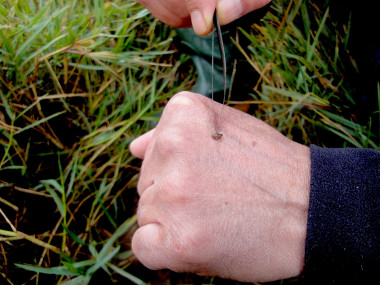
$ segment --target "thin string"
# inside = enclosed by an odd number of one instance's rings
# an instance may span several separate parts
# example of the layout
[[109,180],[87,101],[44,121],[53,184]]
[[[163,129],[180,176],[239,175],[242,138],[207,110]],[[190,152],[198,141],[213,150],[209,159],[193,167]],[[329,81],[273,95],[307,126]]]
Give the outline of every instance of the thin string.
[[212,38],[212,58],[211,67],[212,71],[211,86],[212,90],[211,93],[213,102],[214,100],[214,50],[215,32],[216,29],[218,39],[219,47],[223,68],[223,79],[224,83],[223,98],[221,110],[217,119],[216,114],[215,108],[213,103],[214,122],[215,132],[213,136],[214,139],[219,139],[224,135],[220,131],[219,127],[223,112],[226,98],[227,84],[226,73],[226,61],[223,40],[220,25],[217,16],[216,11],[214,15]]
[[[211,98],[213,102],[214,100],[214,51],[215,33],[215,28],[213,25],[212,36],[212,45],[211,64]],[[212,105],[214,120],[214,128],[216,133],[218,133],[216,114],[215,108],[215,104],[214,101]]]

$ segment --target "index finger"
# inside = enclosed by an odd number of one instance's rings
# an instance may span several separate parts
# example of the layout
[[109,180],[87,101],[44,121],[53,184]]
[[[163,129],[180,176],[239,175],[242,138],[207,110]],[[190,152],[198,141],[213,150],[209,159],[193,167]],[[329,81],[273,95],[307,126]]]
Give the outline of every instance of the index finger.
[[183,1],[169,0],[162,1],[152,0],[138,0],[138,2],[148,9],[153,15],[161,21],[173,27],[189,27],[191,23],[189,14],[186,7],[185,3]]

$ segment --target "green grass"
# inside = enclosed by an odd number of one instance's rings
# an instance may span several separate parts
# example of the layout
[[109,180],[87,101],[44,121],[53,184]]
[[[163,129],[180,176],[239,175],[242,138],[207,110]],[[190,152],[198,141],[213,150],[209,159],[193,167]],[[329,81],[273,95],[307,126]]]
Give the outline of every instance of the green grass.
[[[130,155],[128,148],[130,142],[155,124],[163,107],[169,98],[180,90],[190,89],[194,81],[195,73],[188,56],[178,51],[172,40],[176,32],[155,19],[135,1],[126,0],[104,1],[68,1],[9,0],[0,2],[0,257],[0,284],[127,284],[164,283],[201,284],[236,284],[228,281],[164,271],[150,272],[137,263],[130,249],[130,240],[136,225],[135,211],[138,199],[135,189],[137,182],[140,162]],[[249,42],[244,45],[236,38],[232,39],[244,57],[260,76],[251,86],[251,101],[229,103],[254,105],[253,114],[266,121],[291,138],[306,144],[379,148],[379,133],[371,127],[378,124],[380,105],[377,111],[369,115],[370,120],[357,120],[354,112],[356,103],[352,96],[352,89],[343,76],[349,71],[356,71],[354,62],[345,49],[350,37],[341,31],[349,29],[349,22],[338,26],[330,20],[327,7],[311,5],[311,1],[276,1],[263,20],[249,29],[240,29],[238,35]],[[380,104],[380,91],[377,95]]]
[[[1,143],[0,158],[0,176],[2,220],[7,216],[8,221],[1,224],[1,273],[10,284],[33,283],[87,284],[96,272],[105,271],[116,279],[120,277],[129,279],[138,284],[144,283],[125,270],[134,260],[129,246],[131,232],[135,226],[134,214],[137,200],[135,188],[139,164],[129,154],[128,146],[132,139],[149,129],[150,123],[158,119],[155,115],[168,99],[191,80],[191,73],[178,70],[189,57],[175,54],[172,42],[173,31],[160,23],[134,1],[25,1],[4,1],[0,6],[0,45],[1,49],[0,88]],[[25,249],[25,255],[21,257],[19,251]]]
[[[351,57],[347,48],[349,40],[350,17],[345,23],[336,23],[330,15],[328,5],[315,6],[314,1],[276,1],[269,12],[259,24],[255,24],[250,31],[240,30],[249,43],[245,48],[238,43],[238,47],[247,60],[260,76],[257,82],[253,87],[252,100],[243,103],[258,105],[255,115],[272,125],[289,137],[306,144],[314,143],[321,146],[336,147],[363,147],[379,149],[379,136],[374,123],[379,120],[378,113],[380,109],[369,110],[368,114],[360,119],[358,113],[358,107],[352,95],[358,92],[351,84],[349,76],[356,76],[359,72],[356,67],[355,59]],[[372,94],[375,99],[377,94]]]

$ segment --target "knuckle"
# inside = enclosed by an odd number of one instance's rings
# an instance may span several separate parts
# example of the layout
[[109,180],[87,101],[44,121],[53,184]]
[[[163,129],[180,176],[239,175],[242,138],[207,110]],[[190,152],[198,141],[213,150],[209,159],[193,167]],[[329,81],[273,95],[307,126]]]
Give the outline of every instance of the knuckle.
[[190,103],[193,101],[194,101],[195,94],[191,92],[187,91],[181,91],[172,97],[172,99],[168,102],[175,103],[183,103],[185,104]]
[[138,224],[140,227],[145,225],[148,224],[147,215],[147,209],[146,205],[145,205],[141,202],[141,198],[140,197],[140,201],[138,206],[136,216],[137,214],[137,220]]
[[137,209],[137,214],[136,212],[137,218],[137,222],[140,227],[146,224],[146,222],[144,218],[143,210],[140,204]]
[[204,96],[187,91],[183,91],[179,93],[178,93],[171,98],[168,103],[165,109],[164,113],[167,113],[164,115],[169,115],[174,114],[177,118],[179,114],[185,113],[188,111],[192,111],[198,107],[198,106],[202,101],[201,97],[205,97]]
[[159,243],[160,245],[160,226],[155,224],[151,224],[153,225],[142,227],[137,229],[132,238],[132,250],[135,255],[140,262],[145,266],[150,269],[155,270],[165,267],[164,262],[161,257]]
[[153,206],[152,201],[154,201],[152,197],[153,195],[152,196],[153,189],[149,189],[149,190],[144,192],[141,196],[138,203],[137,211],[136,215],[137,215],[138,226],[143,226],[149,223],[154,222],[155,222],[155,218],[156,216],[154,212],[153,214]]
[[145,190],[152,186],[154,184],[154,180],[149,177],[149,171],[146,169],[149,164],[148,165],[144,160],[143,165],[140,173],[140,177],[137,184],[137,192],[140,198],[145,191]]
[[185,132],[182,130],[178,128],[165,128],[158,133],[156,140],[155,148],[161,153],[165,154],[168,153],[177,153],[182,151],[186,142]]
[[136,189],[137,187],[137,192],[140,197],[141,197],[145,189],[144,188],[142,182],[143,184],[143,180],[141,179],[139,179],[138,183]]

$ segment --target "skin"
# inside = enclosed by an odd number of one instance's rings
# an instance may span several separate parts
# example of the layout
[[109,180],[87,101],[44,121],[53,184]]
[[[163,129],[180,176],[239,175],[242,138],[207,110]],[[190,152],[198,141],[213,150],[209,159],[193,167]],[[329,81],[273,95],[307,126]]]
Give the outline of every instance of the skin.
[[262,7],[269,3],[272,0],[139,0],[139,2],[147,8],[152,14],[165,23],[174,27],[188,27],[193,26],[195,32],[199,35],[206,35],[212,30],[212,18],[216,9],[221,26],[227,24],[241,17],[246,14]]
[[[154,270],[164,268],[179,272],[190,272],[252,282],[264,282],[297,276],[302,272],[304,262],[310,176],[310,157],[309,148],[292,141],[265,123],[249,115],[232,108],[218,104],[199,94],[184,92],[176,95],[167,104],[157,128],[134,140],[129,147],[133,155],[143,160],[138,189],[140,199],[137,213],[139,226],[133,237],[132,248],[137,258],[147,267]],[[217,110],[225,107],[220,126],[223,137],[218,140],[213,139],[214,129],[213,103]]]

